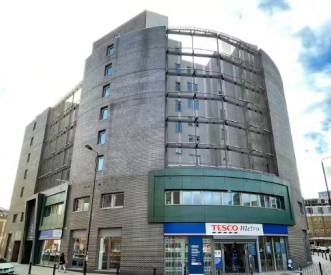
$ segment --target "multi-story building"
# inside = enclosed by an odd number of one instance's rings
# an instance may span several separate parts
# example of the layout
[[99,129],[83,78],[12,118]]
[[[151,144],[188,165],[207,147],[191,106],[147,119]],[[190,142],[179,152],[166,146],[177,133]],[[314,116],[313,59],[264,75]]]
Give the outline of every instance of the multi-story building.
[[[95,271],[112,270],[120,265],[122,273],[145,273],[155,268],[157,273],[182,274],[187,267],[190,273],[214,274],[216,266],[226,272],[248,272],[249,263],[258,272],[286,269],[288,257],[292,259],[295,266],[304,265],[311,260],[306,222],[281,76],[275,64],[267,54],[256,46],[220,32],[196,28],[168,27],[168,17],[145,11],[95,42],[91,54],[86,61],[83,82],[54,107],[40,114],[26,129],[9,216],[4,249],[8,258],[24,262],[31,261],[36,264],[56,263],[60,250],[67,254],[70,268],[83,268],[90,209],[92,217],[87,269]],[[95,193],[91,195],[95,169],[96,173]],[[93,195],[94,201],[92,210],[89,205]],[[22,223],[16,218],[23,213]],[[95,152],[87,149],[86,145],[92,147]]]
[[319,198],[317,199],[305,199],[305,205],[308,225],[309,227],[309,236],[310,244],[316,246],[331,246],[331,208],[328,200]]
[[[5,228],[6,223],[8,214],[8,210],[4,208],[0,207],[0,249],[1,249],[3,241],[4,234]],[[1,257],[1,252],[0,255]]]

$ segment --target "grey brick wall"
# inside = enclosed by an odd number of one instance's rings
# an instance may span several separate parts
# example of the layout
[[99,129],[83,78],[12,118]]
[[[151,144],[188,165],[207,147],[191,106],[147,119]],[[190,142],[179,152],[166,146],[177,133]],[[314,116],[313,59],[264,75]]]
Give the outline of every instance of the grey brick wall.
[[[93,182],[94,154],[83,147],[88,144],[105,157],[103,171],[98,172],[92,219],[91,237],[89,251],[89,270],[97,269],[98,247],[98,233],[100,228],[122,228],[122,249],[121,270],[135,270],[137,266],[150,270],[154,267],[163,268],[163,225],[153,224],[148,224],[147,218],[148,196],[148,171],[156,169],[164,168],[165,140],[165,67],[166,45],[166,27],[158,27],[136,31],[124,35],[97,48],[86,61],[81,102],[74,147],[71,175],[72,186],[67,215],[67,226],[61,246],[66,253],[70,253],[70,237],[73,230],[87,228],[88,218],[88,212],[72,213],[74,198],[90,195]],[[124,207],[120,209],[100,209],[101,193],[124,192]],[[97,135],[99,130],[106,129],[106,144],[97,146]],[[99,121],[100,108],[108,105],[109,111],[108,120]],[[102,98],[102,87],[109,82],[111,87],[111,95],[107,98]],[[105,65],[111,62],[113,66],[113,74],[109,76],[104,76]],[[111,57],[106,56],[107,45],[114,43],[114,53]]]
[[[35,186],[38,175],[39,163],[40,163],[47,121],[49,109],[46,110],[35,118],[30,124],[26,126],[17,172],[13,190],[9,214],[5,230],[5,239],[0,252],[1,256],[5,254],[5,246],[9,232],[13,234],[12,241],[9,247],[12,248],[14,239],[21,240],[21,236],[23,235],[24,222],[20,222],[21,213],[25,211],[25,206],[26,198],[34,194]],[[16,223],[12,223],[14,214],[17,214]],[[21,189],[24,186],[24,192],[23,197],[20,197]],[[30,141],[32,137],[34,138],[33,145],[30,147]],[[24,175],[25,170],[28,170],[27,177],[25,180]],[[29,153],[31,153],[29,162],[27,162],[27,157]],[[35,131],[32,129],[35,122],[37,122]],[[11,259],[11,254],[9,254],[7,258]]]
[[296,267],[300,264],[303,266],[307,264],[307,261],[311,261],[310,253],[306,253],[307,241],[305,243],[305,233],[308,229],[305,215],[300,213],[298,202],[300,202],[304,205],[301,193],[300,184],[298,175],[294,150],[290,126],[282,80],[279,72],[275,64],[267,54],[262,50],[260,50],[264,72],[271,122],[273,136],[274,140],[278,170],[280,177],[289,181],[290,185],[295,220],[296,224],[289,228],[289,236],[288,240],[289,244],[289,253]]

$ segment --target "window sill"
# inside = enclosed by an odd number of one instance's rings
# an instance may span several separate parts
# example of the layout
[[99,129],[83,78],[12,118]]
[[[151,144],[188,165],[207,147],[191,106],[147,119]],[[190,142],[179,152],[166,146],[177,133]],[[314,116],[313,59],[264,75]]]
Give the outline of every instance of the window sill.
[[72,213],[79,213],[84,212],[88,212],[90,210],[82,210],[80,211],[72,211]]
[[116,207],[110,207],[100,208],[103,210],[116,209],[120,209],[125,208],[123,206],[120,206]]

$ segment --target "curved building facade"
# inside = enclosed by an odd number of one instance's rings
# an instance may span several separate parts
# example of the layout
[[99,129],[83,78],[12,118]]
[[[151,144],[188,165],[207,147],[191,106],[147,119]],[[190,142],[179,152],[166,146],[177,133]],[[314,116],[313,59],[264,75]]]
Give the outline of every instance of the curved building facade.
[[[179,274],[216,274],[219,270],[224,273],[262,272],[287,269],[287,260],[292,259],[295,267],[307,265],[311,260],[304,209],[281,76],[275,64],[267,54],[256,46],[219,32],[195,28],[168,27],[168,17],[145,11],[95,42],[92,53],[86,61],[78,114],[76,120],[69,180],[65,188],[63,226],[51,228],[61,231],[60,239],[61,249],[68,255],[70,268],[82,268],[86,251],[87,229],[90,209],[92,218],[89,240],[87,270],[92,271],[114,271],[118,266],[122,272],[146,274],[156,268],[156,273],[172,275]],[[39,248],[32,257],[35,263],[40,262],[46,248],[40,244],[40,237],[47,233],[35,233],[34,245]],[[95,192],[91,195],[95,168],[96,172]],[[43,224],[42,207],[36,222]],[[43,193],[44,187],[38,187],[35,192]],[[86,149],[85,145],[91,146],[95,152]],[[92,210],[90,206],[92,195],[94,200]]]

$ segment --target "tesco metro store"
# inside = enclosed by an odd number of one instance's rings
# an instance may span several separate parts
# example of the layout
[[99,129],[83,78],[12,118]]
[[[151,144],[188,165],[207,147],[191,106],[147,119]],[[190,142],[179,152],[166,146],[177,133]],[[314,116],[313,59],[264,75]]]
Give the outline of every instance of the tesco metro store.
[[290,192],[287,182],[272,176],[267,176],[252,172],[224,170],[220,171],[212,170],[185,170],[165,170],[151,172],[149,176],[149,223],[164,223],[164,273],[169,275],[182,274],[183,270],[190,274],[222,274],[235,273],[244,274],[250,273],[251,269],[255,272],[268,272],[286,270],[289,258],[288,229],[294,222]]

